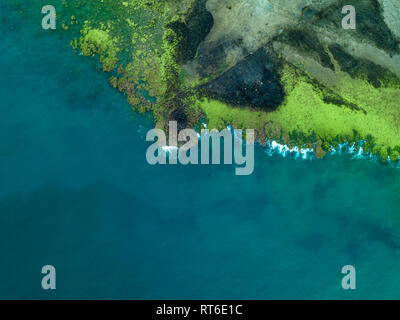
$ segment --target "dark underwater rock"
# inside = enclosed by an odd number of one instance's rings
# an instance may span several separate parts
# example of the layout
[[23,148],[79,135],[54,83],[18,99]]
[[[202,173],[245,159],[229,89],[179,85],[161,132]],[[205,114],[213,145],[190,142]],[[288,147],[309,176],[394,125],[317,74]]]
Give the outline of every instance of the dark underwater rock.
[[178,108],[172,111],[169,118],[169,121],[177,121],[178,125],[178,129],[179,131],[187,128],[188,122],[188,118],[185,112],[185,108],[183,107],[178,107]]
[[243,60],[235,66],[221,75],[216,79],[210,82],[202,87],[208,96],[221,100],[231,105],[246,106],[251,106],[264,109],[274,110],[281,104],[284,98],[284,92],[280,82],[279,75],[270,67],[267,68],[266,63],[270,60],[264,50],[260,48],[257,52]]
[[178,49],[179,54],[178,61],[180,63],[184,63],[194,58],[198,47],[202,41],[206,38],[213,26],[214,22],[213,17],[210,12],[207,11],[206,6],[206,0],[197,0],[194,5],[193,8],[186,18],[185,22],[179,21],[175,21],[168,24],[167,27],[172,28],[182,40],[179,42]]

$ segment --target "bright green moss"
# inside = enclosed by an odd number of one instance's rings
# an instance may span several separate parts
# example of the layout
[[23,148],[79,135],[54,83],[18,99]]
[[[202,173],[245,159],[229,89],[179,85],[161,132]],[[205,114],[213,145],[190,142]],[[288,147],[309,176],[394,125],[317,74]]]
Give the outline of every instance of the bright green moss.
[[87,56],[93,56],[98,53],[100,61],[103,65],[103,71],[110,71],[114,69],[117,65],[118,61],[117,55],[119,50],[116,46],[117,39],[113,39],[106,30],[96,29],[91,29],[87,23],[81,31],[82,35],[79,41],[80,48],[82,53]]

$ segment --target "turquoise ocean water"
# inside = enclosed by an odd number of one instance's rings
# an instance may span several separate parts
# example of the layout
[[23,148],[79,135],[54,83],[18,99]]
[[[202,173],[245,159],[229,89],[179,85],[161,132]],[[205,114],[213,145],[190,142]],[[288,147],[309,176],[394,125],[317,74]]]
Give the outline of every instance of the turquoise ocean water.
[[[296,298],[305,299],[400,298],[400,170],[384,166],[368,160],[352,159],[342,155],[329,156],[322,160],[297,160],[290,157],[270,156],[260,147],[256,148],[255,170],[252,176],[236,177],[232,166],[149,166],[145,158],[145,134],[152,126],[151,117],[132,114],[123,96],[109,86],[105,74],[98,71],[94,60],[73,54],[67,41],[56,34],[43,34],[38,21],[27,21],[13,7],[2,3],[0,7],[1,26],[0,87],[0,298],[45,299],[263,299]],[[41,290],[41,267],[47,264],[55,265],[57,272],[57,288],[54,292]],[[349,263],[357,269],[357,290],[347,292],[341,288],[341,268]]]

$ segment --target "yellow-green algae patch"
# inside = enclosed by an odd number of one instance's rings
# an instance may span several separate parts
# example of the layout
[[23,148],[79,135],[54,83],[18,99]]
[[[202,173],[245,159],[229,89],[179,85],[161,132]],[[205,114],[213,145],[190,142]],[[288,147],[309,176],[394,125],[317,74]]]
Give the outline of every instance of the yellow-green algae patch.
[[[97,56],[104,71],[112,72],[109,84],[126,94],[128,101],[134,109],[140,112],[151,111],[158,126],[163,127],[171,115],[187,98],[174,99],[181,96],[184,90],[181,86],[181,68],[177,61],[176,47],[181,39],[174,38],[173,30],[168,27],[169,22],[183,19],[185,13],[190,7],[194,1],[186,0],[178,2],[166,0],[129,0],[125,1],[111,0],[94,1],[87,3],[82,3],[77,0],[72,0],[68,3],[80,4],[76,14],[85,20],[79,39],[75,38],[71,42],[72,47],[79,52],[87,56]],[[188,105],[189,113],[196,113],[192,106]]]
[[82,36],[79,41],[79,45],[82,53],[87,56],[93,56],[96,54],[98,54],[100,58],[100,62],[102,63],[104,71],[110,71],[114,69],[117,65],[118,61],[117,55],[119,50],[114,44],[118,42],[118,38],[112,38],[106,30],[100,29],[90,29],[89,25],[87,22],[82,30],[81,29]]

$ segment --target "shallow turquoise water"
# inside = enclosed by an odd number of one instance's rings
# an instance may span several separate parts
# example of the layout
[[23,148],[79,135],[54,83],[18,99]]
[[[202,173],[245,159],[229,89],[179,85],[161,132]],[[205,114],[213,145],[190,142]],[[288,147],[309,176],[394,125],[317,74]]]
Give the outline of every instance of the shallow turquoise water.
[[[0,94],[0,298],[47,299],[75,298],[188,299],[351,298],[400,298],[400,171],[366,160],[354,160],[339,155],[316,161],[304,161],[267,155],[260,146],[256,151],[255,173],[251,176],[237,177],[232,166],[151,167],[147,164],[145,134],[152,125],[151,118],[131,113],[125,99],[108,85],[106,75],[97,71],[94,61],[74,54],[65,40],[54,34],[44,34],[3,3],[0,7],[1,26]],[[48,263],[57,268],[57,290],[49,292],[41,289],[41,267]],[[341,267],[349,263],[357,268],[357,291],[344,291],[341,287]]]

